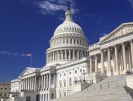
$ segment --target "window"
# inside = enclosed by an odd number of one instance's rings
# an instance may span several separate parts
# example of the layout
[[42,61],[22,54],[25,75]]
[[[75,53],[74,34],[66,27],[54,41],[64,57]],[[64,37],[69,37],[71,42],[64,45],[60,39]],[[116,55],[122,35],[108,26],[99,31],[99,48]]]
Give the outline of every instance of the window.
[[60,87],[62,87],[62,82],[60,80]]
[[51,99],[54,99],[54,93],[51,94]]
[[38,93],[36,96],[36,101],[40,101],[40,95]]
[[111,55],[111,59],[112,61],[112,57]]
[[69,82],[69,86],[72,86],[72,81],[70,77]]
[[66,92],[64,92],[64,96],[66,96]]
[[71,75],[71,72],[70,73]]
[[27,96],[26,99],[26,101],[31,101],[31,97],[29,96]]
[[80,69],[80,72],[82,72],[82,69]]
[[7,90],[7,88],[4,89]]
[[64,75],[65,77],[65,72]]
[[0,93],[0,96],[2,96],[2,93]]
[[1,88],[0,88],[1,91],[3,89]]
[[66,80],[63,80],[64,83],[64,87],[66,87]]
[[4,96],[8,95],[6,94],[8,93],[4,93]]
[[61,78],[61,73],[60,76]]
[[75,73],[77,73],[77,70],[75,70]]
[[60,93],[60,99],[61,97],[61,91]]
[[100,59],[98,59],[98,63],[100,63]]

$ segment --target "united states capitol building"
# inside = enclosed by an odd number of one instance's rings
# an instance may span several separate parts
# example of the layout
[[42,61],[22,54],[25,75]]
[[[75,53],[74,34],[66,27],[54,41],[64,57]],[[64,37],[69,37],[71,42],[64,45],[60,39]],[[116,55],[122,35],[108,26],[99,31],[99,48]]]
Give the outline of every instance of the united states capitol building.
[[[65,11],[66,18],[64,22],[57,27],[52,38],[50,40],[50,47],[46,51],[46,65],[41,68],[35,68],[27,67],[18,77],[18,78],[11,81],[11,89],[10,98],[13,101],[46,101],[54,99],[60,99],[68,96],[81,91],[81,92],[85,89],[94,84],[96,84],[109,77],[125,76],[126,71],[130,71],[133,70],[133,22],[129,23],[124,23],[119,26],[107,35],[100,38],[98,42],[92,45],[88,45],[88,40],[85,34],[80,26],[74,22],[72,17],[72,13],[69,6],[66,12]],[[126,77],[124,83],[116,83],[118,89],[119,84],[126,84]],[[108,84],[108,88],[114,84]],[[133,87],[129,82],[129,88]],[[104,86],[100,83],[100,87],[104,88]],[[70,101],[75,101],[75,100],[67,100]],[[91,100],[84,100],[87,101],[93,101]],[[120,100],[123,101],[128,101],[126,100]],[[106,101],[111,101],[110,99]],[[76,101],[80,101],[81,100],[76,100]],[[62,101],[58,100],[56,101]],[[103,100],[98,100],[101,101]],[[111,100],[114,101],[116,100]]]

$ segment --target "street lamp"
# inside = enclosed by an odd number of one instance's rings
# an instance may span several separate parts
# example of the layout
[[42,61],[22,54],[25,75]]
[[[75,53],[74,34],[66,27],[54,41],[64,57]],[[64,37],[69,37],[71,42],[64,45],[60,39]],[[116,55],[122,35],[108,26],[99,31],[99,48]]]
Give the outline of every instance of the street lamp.
[[84,69],[82,74],[84,75],[84,79],[83,82],[85,82],[85,73],[86,75],[85,71]]

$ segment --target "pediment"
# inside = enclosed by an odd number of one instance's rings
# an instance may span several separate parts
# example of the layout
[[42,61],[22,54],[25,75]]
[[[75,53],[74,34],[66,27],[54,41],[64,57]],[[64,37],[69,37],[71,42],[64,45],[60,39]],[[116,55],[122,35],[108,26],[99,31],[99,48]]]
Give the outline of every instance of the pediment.
[[109,34],[105,36],[100,39],[100,42],[104,42],[117,38],[121,36],[123,36],[132,32],[133,32],[133,23],[124,23],[122,24],[110,33]]
[[20,76],[24,76],[35,72],[35,69],[33,68],[29,68],[27,67],[22,73]]

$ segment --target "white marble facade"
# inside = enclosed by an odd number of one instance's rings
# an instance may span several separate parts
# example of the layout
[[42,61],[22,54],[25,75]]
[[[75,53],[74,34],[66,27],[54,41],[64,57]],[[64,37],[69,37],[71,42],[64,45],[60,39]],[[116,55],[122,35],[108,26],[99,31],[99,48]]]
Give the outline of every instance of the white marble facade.
[[59,25],[55,31],[53,36],[50,41],[50,48],[47,49],[46,54],[46,65],[42,68],[33,68],[27,67],[21,74],[17,79],[11,81],[11,92],[10,97],[19,97],[24,100],[29,99],[31,99],[26,101],[47,101],[51,99],[59,98],[65,96],[66,96],[77,91],[81,91],[80,87],[75,85],[80,84],[85,80],[86,83],[94,83],[95,81],[88,76],[90,75],[103,74],[108,76],[124,74],[127,70],[132,70],[133,68],[133,23],[124,23],[107,35],[103,37],[101,37],[99,42],[92,45],[88,46],[88,40],[85,36],[83,31],[81,27],[75,23],[74,22],[72,18],[72,13],[68,7],[68,9],[65,14],[66,18],[64,22],[60,25]]

